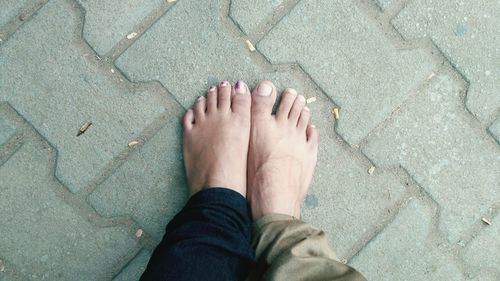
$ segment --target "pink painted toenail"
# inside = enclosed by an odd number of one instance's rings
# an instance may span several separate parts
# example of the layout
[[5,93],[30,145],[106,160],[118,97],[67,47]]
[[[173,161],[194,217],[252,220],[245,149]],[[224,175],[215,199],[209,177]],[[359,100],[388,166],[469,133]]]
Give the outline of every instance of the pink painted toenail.
[[210,92],[212,92],[216,90],[216,87],[215,86],[211,86],[209,89]]
[[310,111],[311,110],[307,107],[302,108],[306,111]]
[[235,92],[238,94],[245,94],[247,91],[247,87],[244,81],[240,80],[238,80],[235,85]]
[[262,96],[270,96],[272,92],[272,88],[269,84],[265,83],[261,83],[258,88],[257,93],[257,95]]
[[205,99],[205,97],[203,96],[199,96],[197,99],[197,101],[201,101]]
[[311,124],[310,127],[312,128],[316,128],[316,126]]
[[228,85],[228,82],[226,81],[224,81],[219,84],[223,87],[224,87]]

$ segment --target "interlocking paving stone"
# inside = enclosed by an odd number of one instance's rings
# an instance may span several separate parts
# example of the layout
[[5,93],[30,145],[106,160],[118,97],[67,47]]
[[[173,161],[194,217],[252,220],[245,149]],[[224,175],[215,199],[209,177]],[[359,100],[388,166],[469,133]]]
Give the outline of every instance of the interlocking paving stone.
[[113,279],[113,281],[135,281],[139,280],[146,267],[151,255],[150,251],[142,250],[124,269],[120,274]]
[[311,188],[309,192],[317,198],[317,207],[312,206],[303,208],[303,220],[325,231],[339,257],[346,258],[353,254],[352,249],[363,240],[368,238],[383,221],[393,215],[387,211],[401,198],[405,189],[395,176],[385,171],[377,171],[371,175],[367,174],[368,167],[359,164],[353,156],[339,145],[339,141],[326,136],[321,136],[318,163]]
[[157,80],[167,87],[183,106],[190,107],[197,96],[205,93],[207,88],[211,85],[224,79],[233,82],[240,78],[251,82],[256,77],[263,78],[262,70],[251,62],[243,40],[237,41],[227,34],[223,22],[219,20],[221,9],[219,1],[190,1],[184,0],[177,3],[130,47],[124,54],[117,59],[116,65],[134,81],[144,81]]
[[137,25],[150,14],[154,10],[166,4],[166,0],[145,0],[141,1],[129,0],[101,1],[81,0],[77,0],[83,7],[86,11],[85,16],[85,22],[83,34],[85,38],[88,42],[99,54],[103,55],[110,51],[113,46],[121,40],[128,34],[135,31],[134,28]]
[[394,0],[375,0],[378,5],[382,10],[386,10],[388,8],[393,4]]
[[376,163],[381,166],[401,165],[437,202],[442,208],[440,222],[441,230],[447,234],[449,240],[456,242],[462,232],[469,229],[478,218],[482,214],[498,200],[498,191],[500,180],[500,155],[498,146],[485,132],[484,135],[463,108],[460,96],[466,88],[459,78],[445,72],[431,79],[428,89],[424,90],[403,106],[394,118],[382,129],[371,136],[364,151]]
[[31,0],[2,0],[0,9],[0,26],[4,25],[5,24],[13,18],[19,15],[22,11],[25,6],[31,2],[34,2]]
[[490,220],[492,224],[483,228],[478,236],[473,239],[467,246],[467,248],[463,257],[468,264],[480,270],[485,270],[490,269],[495,270],[500,274],[500,251],[497,249],[500,249],[500,215],[495,218]]
[[[58,151],[56,175],[71,191],[76,192],[86,185],[127,146],[128,140],[135,137],[164,111],[166,102],[162,96],[151,92],[141,87],[137,89],[128,83],[119,81],[118,77],[112,77],[109,70],[98,66],[92,56],[90,49],[83,45],[78,28],[78,16],[67,1],[51,1],[39,10],[36,16],[24,25],[6,42],[0,46],[0,100],[6,100],[44,136]],[[92,126],[82,135],[77,138],[76,133],[85,121],[92,121]]]
[[38,280],[107,280],[127,262],[120,260],[136,248],[135,237],[121,227],[113,227],[99,228],[90,223],[87,218],[67,204],[56,191],[65,189],[53,176],[55,150],[29,127],[7,104],[0,104],[0,115],[9,122],[10,126],[24,132],[23,145],[0,168],[0,211],[3,225],[0,229],[0,252],[7,262],[15,266],[20,272]]
[[7,122],[7,121],[0,117],[0,146],[1,146],[11,138],[15,133],[15,129],[8,125]]
[[414,199],[401,211],[393,222],[374,239],[356,256],[352,260],[350,264],[360,271],[370,280],[466,280],[455,263],[450,259],[446,257],[441,251],[442,245],[429,238],[432,234],[431,225],[431,220],[432,212],[423,204]]
[[500,106],[500,38],[498,34],[498,26],[500,26],[500,1],[460,1],[456,0],[448,1],[416,0],[409,3],[392,21],[396,29],[406,38],[411,39],[425,37],[430,37],[433,41],[460,72],[464,74],[470,82],[470,87],[467,94],[466,104],[469,110],[482,120],[487,120]]
[[500,118],[498,118],[489,128],[489,130],[495,138],[500,145]]
[[261,23],[277,9],[284,6],[282,5],[285,0],[255,0],[251,1],[247,0],[232,0],[231,2],[230,15],[233,20],[238,23],[238,24],[245,33],[249,34],[253,32]]
[[344,115],[339,121],[337,131],[352,145],[358,143],[377,125],[388,117],[431,72],[435,65],[427,52],[423,50],[398,50],[363,12],[358,9],[352,0],[332,1],[328,0],[312,1],[305,0],[298,3],[288,16],[282,19],[257,46],[272,63],[289,63],[298,62],[342,109]]
[[124,215],[129,215],[140,224],[144,230],[159,241],[164,234],[166,224],[183,206],[187,199],[187,188],[183,168],[180,121],[176,118],[161,130],[139,150],[133,153],[125,163],[90,195],[89,201],[96,210],[102,215],[108,217]]

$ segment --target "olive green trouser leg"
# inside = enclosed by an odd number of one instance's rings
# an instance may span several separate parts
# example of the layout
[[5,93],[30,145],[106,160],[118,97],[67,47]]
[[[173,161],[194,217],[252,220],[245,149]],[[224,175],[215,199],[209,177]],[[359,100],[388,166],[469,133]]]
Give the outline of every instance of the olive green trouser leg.
[[247,280],[332,280],[355,281],[366,281],[366,279],[357,271],[351,267],[340,262],[329,244],[324,232],[309,225],[291,216],[279,214],[271,214],[263,217],[254,222],[253,237],[253,246],[255,247],[257,260]]

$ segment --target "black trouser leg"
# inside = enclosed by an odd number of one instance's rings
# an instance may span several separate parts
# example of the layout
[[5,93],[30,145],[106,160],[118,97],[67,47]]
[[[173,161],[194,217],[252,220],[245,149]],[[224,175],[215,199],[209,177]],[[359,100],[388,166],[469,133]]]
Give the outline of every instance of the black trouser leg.
[[246,276],[248,268],[254,258],[254,251],[251,246],[251,233],[252,221],[245,197],[236,192],[225,188],[209,188],[197,193],[190,198],[186,205],[167,226],[165,235],[162,241],[155,250],[141,279],[142,280],[243,280]]

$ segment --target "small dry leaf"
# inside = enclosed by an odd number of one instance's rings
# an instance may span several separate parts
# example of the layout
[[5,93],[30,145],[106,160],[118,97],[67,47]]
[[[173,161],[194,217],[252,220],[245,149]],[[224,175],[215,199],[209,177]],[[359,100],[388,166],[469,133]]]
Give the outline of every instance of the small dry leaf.
[[125,37],[130,40],[136,37],[138,34],[137,32],[133,32],[129,34]]
[[176,0],[167,0],[167,3],[171,3],[176,2]]
[[339,118],[339,110],[338,108],[334,108],[332,109],[332,113],[334,117],[334,118],[338,120]]
[[482,218],[482,221],[488,225],[491,225],[491,222],[486,218]]
[[128,145],[129,147],[133,147],[138,144],[139,144],[139,141],[135,140],[133,140],[129,142]]
[[85,132],[92,124],[93,123],[89,121],[87,122],[86,122],[80,127],[78,132],[77,135],[78,136],[79,136]]
[[428,76],[427,80],[428,80],[432,79],[435,75],[435,73],[433,72]]
[[251,52],[254,52],[256,50],[253,44],[248,40],[246,40],[246,44],[248,48]]
[[316,97],[311,97],[312,98],[308,98],[306,101],[307,104],[311,103],[316,101]]
[[0,260],[0,272],[4,272],[5,270],[5,266],[3,260]]
[[373,172],[375,171],[375,166],[371,166],[368,170],[368,172],[370,175],[374,173]]
[[111,73],[115,73],[115,70],[113,69],[111,69]]
[[135,234],[136,237],[139,238],[144,234],[142,233],[144,233],[142,229],[138,229]]

